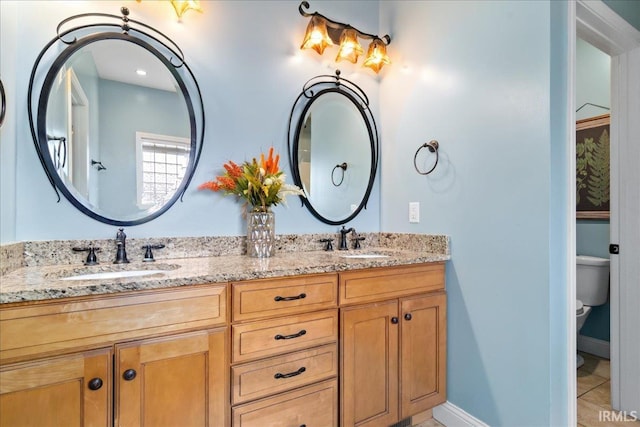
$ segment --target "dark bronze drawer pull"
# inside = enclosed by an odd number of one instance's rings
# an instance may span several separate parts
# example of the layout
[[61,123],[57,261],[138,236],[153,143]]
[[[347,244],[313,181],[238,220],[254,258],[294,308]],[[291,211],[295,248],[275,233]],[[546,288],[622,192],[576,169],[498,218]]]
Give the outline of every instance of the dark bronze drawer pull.
[[301,293],[301,294],[296,296],[286,297],[278,296],[274,297],[274,301],[278,302],[281,301],[290,301],[295,300],[302,299],[306,298],[307,295],[305,293]]
[[133,369],[126,369],[128,370],[124,371],[123,376],[124,380],[129,381],[133,380],[137,376],[137,372]]
[[302,336],[306,334],[306,330],[303,329],[297,333],[289,335],[281,335],[279,334],[274,337],[275,340],[283,340],[295,338]]
[[280,373],[276,373],[274,376],[275,379],[283,379],[293,377],[301,374],[306,371],[306,367],[301,367],[296,371],[284,374]]
[[90,380],[88,384],[88,388],[93,391],[99,390],[102,387],[103,383],[102,379],[100,378],[94,378]]

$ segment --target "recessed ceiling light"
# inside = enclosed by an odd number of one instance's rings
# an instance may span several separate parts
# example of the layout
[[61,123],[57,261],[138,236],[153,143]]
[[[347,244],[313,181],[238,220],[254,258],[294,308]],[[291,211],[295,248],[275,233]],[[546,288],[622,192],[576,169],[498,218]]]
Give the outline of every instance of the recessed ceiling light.
[[141,69],[137,69],[136,72],[137,75],[142,76],[146,76],[147,74],[147,72],[145,70]]

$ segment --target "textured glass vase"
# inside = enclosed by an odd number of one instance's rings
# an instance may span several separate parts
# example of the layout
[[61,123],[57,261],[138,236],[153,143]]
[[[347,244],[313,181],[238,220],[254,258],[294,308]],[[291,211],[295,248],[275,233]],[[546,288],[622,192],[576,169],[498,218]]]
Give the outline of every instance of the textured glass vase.
[[247,213],[247,255],[251,257],[264,258],[271,257],[275,249],[275,214],[268,208],[265,210],[255,208]]

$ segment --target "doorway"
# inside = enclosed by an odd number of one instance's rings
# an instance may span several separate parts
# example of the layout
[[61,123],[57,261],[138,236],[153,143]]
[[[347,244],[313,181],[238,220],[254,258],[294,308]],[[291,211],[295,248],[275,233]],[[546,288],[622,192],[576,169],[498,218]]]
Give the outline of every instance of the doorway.
[[621,18],[602,2],[578,0],[576,4],[576,31],[573,42],[579,37],[611,56],[611,196],[610,243],[619,245],[620,253],[611,256],[611,283],[610,288],[611,320],[611,400],[612,408],[634,416],[640,413],[640,366],[637,362],[640,358],[640,334],[636,325],[640,324],[640,313],[637,309],[640,299],[640,267],[636,261],[640,251],[640,222],[637,217],[640,212],[640,173],[637,169],[637,164],[640,159],[640,126],[638,119],[640,115],[640,32]]

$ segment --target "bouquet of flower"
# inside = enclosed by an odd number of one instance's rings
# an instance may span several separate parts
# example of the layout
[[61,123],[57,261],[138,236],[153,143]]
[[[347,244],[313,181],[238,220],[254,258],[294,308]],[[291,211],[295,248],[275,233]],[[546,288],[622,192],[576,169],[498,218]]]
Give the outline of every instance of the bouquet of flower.
[[285,183],[285,175],[279,168],[279,155],[273,156],[275,150],[271,147],[267,158],[261,153],[259,163],[254,157],[251,162],[245,161],[241,166],[231,161],[223,165],[225,170],[224,175],[218,176],[212,181],[205,182],[198,187],[199,190],[206,189],[216,192],[220,191],[227,195],[235,195],[244,200],[254,210],[265,210],[280,203],[286,204],[286,195],[294,195],[305,196],[304,192],[296,186]]

